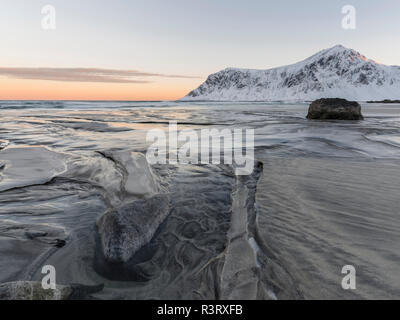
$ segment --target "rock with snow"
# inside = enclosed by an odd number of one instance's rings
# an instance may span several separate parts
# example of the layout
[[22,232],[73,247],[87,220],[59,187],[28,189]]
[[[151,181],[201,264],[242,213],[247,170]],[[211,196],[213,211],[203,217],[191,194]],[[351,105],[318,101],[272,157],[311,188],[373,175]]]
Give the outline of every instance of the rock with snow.
[[359,103],[354,101],[348,101],[344,99],[334,99],[319,99],[313,102],[310,106],[308,112],[307,119],[317,119],[326,120],[330,119],[335,120],[363,120],[363,117],[361,113],[361,107]]
[[400,99],[400,67],[383,65],[371,60],[354,50],[338,45],[329,49],[323,50],[301,62],[295,64],[267,70],[258,70],[229,68],[209,76],[207,80],[199,87],[188,94],[183,100],[247,101],[312,101],[322,98],[341,98],[359,101],[393,99]]

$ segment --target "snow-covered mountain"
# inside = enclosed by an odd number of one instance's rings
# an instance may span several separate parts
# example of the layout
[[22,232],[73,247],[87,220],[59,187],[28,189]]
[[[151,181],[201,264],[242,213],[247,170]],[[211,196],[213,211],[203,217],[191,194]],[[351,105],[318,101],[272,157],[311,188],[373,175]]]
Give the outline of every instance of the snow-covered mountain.
[[354,50],[339,45],[323,50],[301,62],[292,65],[266,70],[243,69],[229,68],[209,76],[207,80],[199,87],[188,94],[183,100],[250,101],[308,101],[320,98],[344,98],[350,100],[365,101],[369,100],[400,99],[400,67],[383,65],[371,60]]

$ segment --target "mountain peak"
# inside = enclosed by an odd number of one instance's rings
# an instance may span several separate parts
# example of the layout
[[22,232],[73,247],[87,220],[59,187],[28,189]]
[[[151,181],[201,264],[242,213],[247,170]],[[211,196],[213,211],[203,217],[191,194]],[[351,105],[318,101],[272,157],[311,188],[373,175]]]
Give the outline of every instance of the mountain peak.
[[333,54],[360,54],[355,50],[350,48],[344,47],[344,46],[340,44],[326,50],[326,53]]
[[347,48],[340,44],[338,44],[332,47],[332,48],[347,49]]
[[314,100],[320,98],[342,98],[361,101],[390,99],[395,100],[400,99],[400,67],[379,64],[356,51],[339,44],[327,49],[325,49],[302,61],[291,65],[265,70],[257,70],[228,68],[217,73],[210,75],[202,85],[188,94],[184,99],[211,100],[273,101]]
[[340,44],[338,44],[330,48],[323,50],[322,51],[335,51],[337,52],[346,51],[353,50],[351,49],[350,49]]
[[359,60],[372,63],[379,64],[379,63],[374,60],[368,58],[357,51],[353,49],[342,46],[344,45],[339,44],[329,48],[321,51],[306,60],[322,56],[342,56],[343,59],[348,59],[348,60],[353,62]]

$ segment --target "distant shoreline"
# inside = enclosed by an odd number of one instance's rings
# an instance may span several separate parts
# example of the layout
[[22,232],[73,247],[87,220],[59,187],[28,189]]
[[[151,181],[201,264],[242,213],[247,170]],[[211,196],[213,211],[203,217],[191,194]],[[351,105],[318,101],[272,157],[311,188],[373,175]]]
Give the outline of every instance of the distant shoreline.
[[[283,104],[309,104],[313,102],[313,100],[211,100],[203,99],[195,100],[197,99],[163,100],[65,100],[61,99],[49,100],[45,99],[41,100],[25,100],[27,99],[18,100],[0,99],[0,103],[6,103],[19,102],[30,103],[35,102],[39,103],[54,102],[62,102],[71,103],[75,102],[77,103],[81,102],[86,103],[145,103],[208,103],[266,103],[270,104],[274,103]],[[368,101],[364,100],[353,100],[361,103],[396,103],[400,104],[400,100],[394,100],[387,99],[378,101],[372,100]]]
[[386,100],[376,101],[367,101],[367,103],[400,103],[400,100],[396,100],[384,99]]

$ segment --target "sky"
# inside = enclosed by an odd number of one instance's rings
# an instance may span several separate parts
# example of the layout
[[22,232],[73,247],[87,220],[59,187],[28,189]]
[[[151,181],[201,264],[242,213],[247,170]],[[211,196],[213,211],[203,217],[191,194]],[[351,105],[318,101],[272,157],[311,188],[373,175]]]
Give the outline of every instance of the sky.
[[[182,97],[205,81],[208,75],[229,67],[266,69],[298,62],[323,49],[339,44],[356,50],[370,58],[387,65],[400,65],[400,0],[281,0],[277,1],[261,0],[112,0],[0,0],[0,100],[174,100]],[[342,8],[347,4],[356,8],[356,29],[347,30],[342,28]],[[46,4],[55,8],[55,29],[43,29],[42,22],[48,15],[41,10]]]

